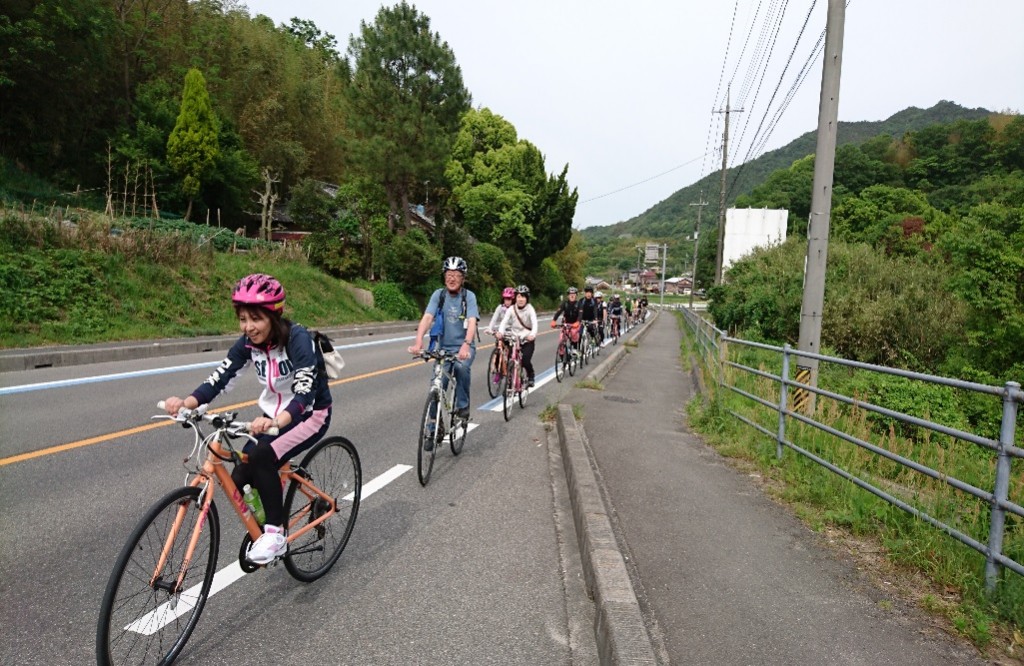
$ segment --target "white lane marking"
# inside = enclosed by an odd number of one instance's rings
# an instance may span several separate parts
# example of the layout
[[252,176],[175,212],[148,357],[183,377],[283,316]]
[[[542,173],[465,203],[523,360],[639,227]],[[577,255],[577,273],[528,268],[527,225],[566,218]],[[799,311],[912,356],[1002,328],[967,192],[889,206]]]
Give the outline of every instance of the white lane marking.
[[[535,386],[528,391],[532,393],[555,378],[554,367],[552,367],[535,376]],[[489,411],[498,412],[503,410],[503,396],[493,399],[482,405],[478,409],[484,411]]]
[[[398,464],[369,482],[363,485],[361,491],[361,501],[365,499],[390,483],[406,472],[413,468],[408,465]],[[350,493],[343,498],[344,501],[352,501],[355,493]]]
[[[205,368],[211,368],[221,365],[221,360],[216,361],[191,364],[95,376],[29,384],[0,388],[0,395],[4,395],[43,390],[125,379],[187,371]],[[344,345],[336,345],[337,350],[343,350],[401,342],[412,340],[416,336],[404,336]]]
[[[177,601],[168,601],[127,626],[125,630],[145,635],[152,635],[182,615],[192,610],[197,600],[201,584],[197,584],[183,592]],[[361,501],[379,490],[413,468],[409,465],[398,464],[362,486]],[[216,573],[212,582],[209,598],[245,576],[237,560]],[[349,493],[343,500],[351,501],[353,494]]]

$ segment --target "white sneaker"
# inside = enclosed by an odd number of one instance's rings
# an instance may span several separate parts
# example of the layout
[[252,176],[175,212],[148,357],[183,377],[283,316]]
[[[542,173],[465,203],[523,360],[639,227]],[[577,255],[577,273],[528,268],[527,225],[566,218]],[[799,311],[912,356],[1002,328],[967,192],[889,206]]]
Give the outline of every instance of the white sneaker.
[[251,545],[247,554],[247,559],[252,563],[261,565],[269,563],[278,557],[282,556],[288,551],[288,544],[282,528],[269,525],[265,527],[265,532]]

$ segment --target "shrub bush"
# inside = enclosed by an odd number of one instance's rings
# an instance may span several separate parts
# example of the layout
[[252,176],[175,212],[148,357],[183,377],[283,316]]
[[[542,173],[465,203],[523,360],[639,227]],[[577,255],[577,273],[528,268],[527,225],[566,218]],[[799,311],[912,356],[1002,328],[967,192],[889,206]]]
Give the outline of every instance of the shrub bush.
[[399,285],[388,282],[382,282],[375,285],[372,289],[375,307],[400,320],[416,320],[420,318],[421,313],[412,300],[405,295]]

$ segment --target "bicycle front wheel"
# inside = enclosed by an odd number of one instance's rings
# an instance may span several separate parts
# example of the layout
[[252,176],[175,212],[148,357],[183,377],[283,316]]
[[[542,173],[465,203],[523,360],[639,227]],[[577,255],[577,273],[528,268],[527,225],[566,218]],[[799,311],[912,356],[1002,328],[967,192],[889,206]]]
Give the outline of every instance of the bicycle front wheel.
[[[219,545],[219,520],[215,505],[211,503],[208,515],[204,516],[199,501],[200,489],[183,486],[166,495],[153,506],[135,528],[118,557],[103,596],[97,629],[96,653],[98,664],[170,664],[180,653],[197,623],[209,594],[216,568]],[[199,538],[188,562],[186,556],[189,542],[197,526],[205,520],[205,529],[199,528]]]
[[[290,542],[288,551],[284,558],[285,567],[291,576],[303,582],[312,582],[325,574],[336,562],[347,544],[358,514],[361,492],[361,467],[359,457],[354,445],[344,437],[336,436],[322,439],[307,453],[296,472],[333,500],[337,511],[323,522]],[[289,532],[295,532],[318,519],[330,510],[330,503],[293,479],[288,489],[284,505],[288,521]]]
[[488,377],[487,386],[489,395],[492,399],[497,398],[500,393],[502,386],[503,376],[501,372],[501,361],[499,348],[495,346],[490,355],[488,365]]
[[517,370],[514,364],[510,371],[509,375],[506,379],[503,395],[503,417],[506,422],[510,421],[511,409],[514,400],[514,396]]
[[565,346],[560,344],[556,352],[555,371],[556,380],[561,383],[565,375],[566,369]]
[[440,428],[441,419],[438,395],[432,391],[425,404],[419,436],[418,449],[418,477],[421,485],[426,486],[429,480],[437,447],[443,439],[438,435]]

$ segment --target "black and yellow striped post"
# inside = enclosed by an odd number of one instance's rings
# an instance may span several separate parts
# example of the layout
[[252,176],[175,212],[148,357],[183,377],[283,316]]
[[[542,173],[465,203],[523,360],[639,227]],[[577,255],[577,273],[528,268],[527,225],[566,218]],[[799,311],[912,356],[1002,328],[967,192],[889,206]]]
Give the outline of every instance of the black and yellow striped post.
[[[811,394],[806,388],[793,387],[793,410],[802,413],[807,414],[809,409],[812,404],[810,400]],[[811,368],[802,366],[798,366],[796,372],[795,381],[800,384],[810,385],[811,380]]]

